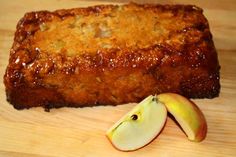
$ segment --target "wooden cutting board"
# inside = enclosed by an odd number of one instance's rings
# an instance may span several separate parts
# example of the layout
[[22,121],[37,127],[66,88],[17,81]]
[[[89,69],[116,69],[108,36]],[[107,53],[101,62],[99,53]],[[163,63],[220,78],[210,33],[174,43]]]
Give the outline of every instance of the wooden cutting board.
[[[141,157],[146,156],[150,157],[158,156],[162,157],[171,156],[204,156],[208,157],[213,156],[236,156],[236,4],[234,0],[229,0],[225,2],[212,0],[206,1],[188,1],[184,0],[178,1],[168,0],[166,1],[162,0],[158,3],[183,3],[196,4],[204,9],[204,13],[209,20],[218,54],[221,67],[221,92],[219,98],[209,99],[197,99],[193,100],[202,110],[206,117],[208,125],[208,132],[207,137],[202,143],[196,143],[188,141],[185,135],[172,119],[167,120],[166,126],[160,135],[151,143],[147,146],[139,150],[132,152],[121,152],[113,148],[105,136],[105,131],[124,114],[132,108],[135,104],[127,104],[114,107],[110,106],[105,107],[69,108],[54,109],[50,112],[46,112],[41,108],[35,108],[28,110],[15,110],[6,100],[3,81],[3,77],[6,66],[8,62],[9,52],[13,39],[16,24],[25,12],[36,10],[53,10],[61,8],[82,7],[95,4],[108,3],[107,1],[102,2],[96,1],[55,0],[34,1],[28,0],[9,1],[0,0],[0,7],[0,88],[0,156],[9,157],[30,157],[34,156],[39,157],[59,156],[74,157],[90,157],[94,156],[105,157],[120,157],[124,156]],[[149,0],[148,2],[154,2]]]

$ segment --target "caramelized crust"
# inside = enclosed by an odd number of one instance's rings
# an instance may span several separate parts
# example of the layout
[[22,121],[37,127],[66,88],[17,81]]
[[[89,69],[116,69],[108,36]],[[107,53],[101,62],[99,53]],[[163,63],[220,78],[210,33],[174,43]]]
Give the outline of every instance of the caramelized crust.
[[10,54],[9,64],[5,73],[4,80],[8,101],[18,109],[40,106],[47,108],[60,107],[64,106],[79,107],[97,105],[114,105],[131,102],[137,102],[151,94],[156,94],[164,92],[173,92],[178,93],[190,98],[210,98],[218,96],[220,88],[219,79],[219,71],[220,67],[218,62],[217,55],[209,28],[208,22],[202,13],[202,9],[195,6],[187,5],[150,5],[152,4],[140,5],[132,3],[121,6],[109,5],[103,5],[85,8],[78,8],[66,10],[58,10],[53,12],[43,11],[26,13],[24,17],[18,23],[13,45]]

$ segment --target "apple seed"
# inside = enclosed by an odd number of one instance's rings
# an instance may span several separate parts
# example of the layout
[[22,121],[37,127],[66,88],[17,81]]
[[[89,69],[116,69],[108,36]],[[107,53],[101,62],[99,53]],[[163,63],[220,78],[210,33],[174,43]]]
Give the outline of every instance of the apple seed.
[[135,114],[134,114],[131,116],[132,120],[137,120],[138,118],[139,117]]

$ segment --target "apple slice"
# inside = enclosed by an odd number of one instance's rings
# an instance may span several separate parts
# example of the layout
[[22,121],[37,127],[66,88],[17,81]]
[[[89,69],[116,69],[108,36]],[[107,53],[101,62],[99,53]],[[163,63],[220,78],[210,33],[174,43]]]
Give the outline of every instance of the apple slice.
[[106,132],[106,135],[111,142],[114,146],[116,148],[119,150],[125,151],[129,151],[138,149],[146,145],[152,141],[161,131],[164,126],[165,122],[167,118],[167,112],[166,108],[162,103],[158,102],[156,96],[149,96],[132,109],[132,110],[125,115]]
[[200,109],[192,102],[186,98],[180,95],[172,93],[165,93],[157,95],[158,101],[164,103],[169,113],[173,115],[173,116],[179,124],[187,136],[189,140],[198,142],[203,140],[206,136],[207,130],[207,124],[204,116]]

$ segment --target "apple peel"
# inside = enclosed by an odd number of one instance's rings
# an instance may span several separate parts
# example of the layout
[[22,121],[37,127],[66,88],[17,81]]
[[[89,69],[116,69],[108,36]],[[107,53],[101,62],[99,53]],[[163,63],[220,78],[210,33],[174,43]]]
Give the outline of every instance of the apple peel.
[[207,130],[207,125],[206,120],[203,114],[200,110],[195,103],[182,96],[178,94],[172,93],[165,93],[155,96],[149,96],[138,104],[130,111],[126,114],[118,121],[106,132],[106,136],[115,148],[122,151],[131,151],[136,150],[143,147],[152,141],[162,130],[164,126],[167,119],[167,112],[169,112],[175,119],[183,130],[187,136],[189,140],[199,142],[206,138]]
[[122,151],[130,151],[138,149],[146,145],[152,141],[161,131],[165,124],[167,117],[167,112],[166,108],[162,103],[158,102],[156,96],[149,96],[137,105],[129,112],[125,115],[117,122],[107,131],[106,135],[114,147]]
[[206,120],[202,112],[195,103],[182,96],[178,94],[172,93],[165,93],[157,95],[158,101],[162,102],[166,107],[168,111],[175,119],[181,127],[187,136],[190,141],[192,141],[199,142],[206,138],[207,130],[207,125]]

